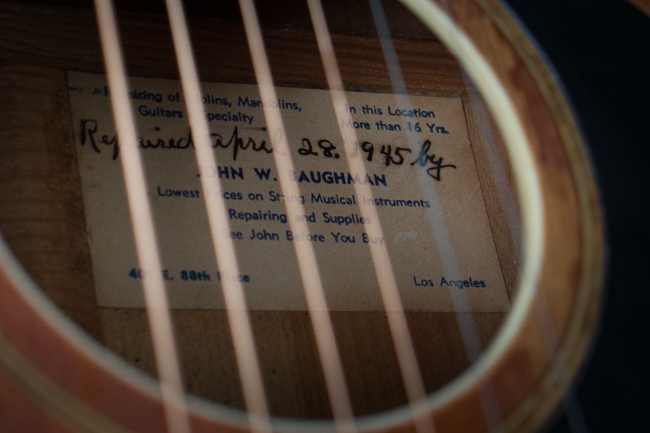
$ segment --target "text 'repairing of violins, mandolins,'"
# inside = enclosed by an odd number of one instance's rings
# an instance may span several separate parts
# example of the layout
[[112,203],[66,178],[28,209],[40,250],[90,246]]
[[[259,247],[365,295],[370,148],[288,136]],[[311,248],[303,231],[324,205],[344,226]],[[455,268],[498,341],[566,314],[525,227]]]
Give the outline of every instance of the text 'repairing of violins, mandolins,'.
[[98,0],[91,2],[0,3],[0,84],[2,97],[0,183],[0,429],[4,432],[432,432],[535,431],[562,402],[589,346],[599,307],[603,273],[603,240],[598,194],[583,144],[566,101],[538,52],[506,11],[494,0],[329,1],[213,2],[169,0],[144,4]]

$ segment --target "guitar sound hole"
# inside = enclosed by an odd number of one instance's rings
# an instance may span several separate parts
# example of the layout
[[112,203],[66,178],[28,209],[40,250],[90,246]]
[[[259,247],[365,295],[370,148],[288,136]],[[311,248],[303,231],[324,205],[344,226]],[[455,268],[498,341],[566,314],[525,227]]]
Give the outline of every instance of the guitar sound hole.
[[[476,362],[495,337],[515,300],[522,246],[515,179],[502,138],[479,93],[451,53],[401,6],[387,10],[392,39],[406,87],[396,90],[369,10],[354,29],[328,8],[326,15],[348,99],[347,112],[358,141],[354,157],[345,148],[331,104],[315,36],[301,3],[287,32],[277,26],[280,18],[269,11],[262,26],[273,77],[282,95],[277,104],[283,114],[295,167],[290,181],[299,186],[298,196],[283,192],[273,157],[273,131],[266,131],[262,100],[251,97],[256,79],[242,22],[237,16],[215,23],[206,17],[190,19],[199,75],[205,90],[202,96],[219,166],[212,174],[196,165],[169,28],[163,16],[123,14],[120,19],[128,73],[134,84],[130,89],[163,263],[163,280],[168,288],[175,342],[186,393],[237,409],[246,410],[227,312],[221,292],[222,281],[235,280],[245,289],[249,317],[269,408],[273,416],[315,419],[333,417],[314,329],[302,286],[294,246],[301,242],[314,248],[339,354],[355,416],[375,414],[409,404],[390,318],[402,315],[408,328],[425,393],[430,394],[450,383]],[[46,296],[95,340],[147,375],[159,377],[148,319],[139,287],[145,277],[137,261],[126,202],[114,201],[125,189],[109,172],[119,169],[120,150],[110,110],[110,92],[105,81],[100,44],[83,38],[96,31],[89,10],[70,11],[74,43],[60,54],[61,60],[11,61],[0,65],[0,92],[14,108],[0,120],[16,133],[2,142],[8,161],[1,169],[0,226],[4,239]],[[217,268],[206,215],[196,216],[206,194],[201,176],[221,180],[230,229],[216,234],[234,242],[240,266],[238,275]],[[381,266],[371,256],[371,246],[388,251],[404,310],[386,312],[382,294]],[[300,203],[308,232],[295,232],[286,203]],[[369,199],[356,186],[368,186],[379,220],[370,220],[360,207]],[[346,164],[353,158],[362,159],[368,180]],[[47,21],[45,16],[34,16],[30,24],[36,28]],[[53,34],[66,23],[53,20],[48,31]],[[383,237],[365,229],[381,225]]]

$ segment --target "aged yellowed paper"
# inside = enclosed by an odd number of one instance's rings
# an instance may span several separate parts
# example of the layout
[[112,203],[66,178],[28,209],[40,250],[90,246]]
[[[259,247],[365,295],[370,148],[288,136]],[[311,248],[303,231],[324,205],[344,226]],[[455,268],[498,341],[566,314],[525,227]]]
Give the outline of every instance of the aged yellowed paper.
[[[455,311],[463,304],[462,311],[507,312],[510,304],[503,280],[477,174],[460,99],[410,96],[408,108],[393,95],[347,92],[350,114],[357,134],[356,152],[346,156],[328,91],[278,87],[278,101],[261,101],[255,85],[202,83],[203,100],[218,166],[217,172],[203,174],[221,178],[222,191],[202,189],[180,83],[173,80],[130,78],[130,92],[164,269],[163,273],[172,308],[224,309],[220,283],[204,202],[206,193],[225,199],[230,229],[217,235],[233,238],[249,309],[256,310],[303,310],[307,309],[293,243],[310,242],[315,249],[329,308],[336,311],[381,311],[383,307],[369,249],[369,242],[387,246],[406,311]],[[136,258],[110,103],[110,93],[103,75],[68,72],[69,92],[98,305],[106,307],[142,308],[141,275]],[[271,103],[281,109],[295,170],[289,175],[299,185],[300,195],[285,198],[280,188],[262,105]],[[307,220],[310,232],[292,233],[287,220],[292,217]],[[287,215],[285,200],[303,202],[306,215]],[[359,204],[376,206],[380,222],[361,217]],[[363,159],[366,175],[349,171],[347,157]],[[378,239],[367,236],[364,226],[381,223],[385,237]],[[373,197],[358,196],[354,189],[355,183],[369,184]],[[443,265],[442,255],[454,262],[453,270]],[[460,296],[468,302],[454,304],[454,297]]]

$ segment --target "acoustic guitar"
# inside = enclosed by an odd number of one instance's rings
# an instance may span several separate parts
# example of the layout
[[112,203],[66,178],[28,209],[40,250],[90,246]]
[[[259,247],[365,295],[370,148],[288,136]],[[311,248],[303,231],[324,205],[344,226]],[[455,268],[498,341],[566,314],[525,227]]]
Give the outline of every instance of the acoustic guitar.
[[329,2],[286,0],[264,4],[191,1],[152,5],[98,0],[95,5],[63,0],[46,4],[0,2],[0,92],[3,96],[0,213],[0,430],[10,432],[296,432],[355,431],[432,432],[535,431],[562,402],[590,346],[600,305],[604,244],[598,193],[582,139],[563,94],[540,54],[505,9],[493,0]]

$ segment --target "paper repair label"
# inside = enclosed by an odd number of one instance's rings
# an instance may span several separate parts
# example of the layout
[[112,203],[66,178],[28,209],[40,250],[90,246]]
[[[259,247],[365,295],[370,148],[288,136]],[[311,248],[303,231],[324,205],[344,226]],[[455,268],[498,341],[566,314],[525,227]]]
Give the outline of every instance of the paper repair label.
[[[172,309],[224,309],[221,280],[226,277],[215,259],[213,236],[228,236],[234,243],[242,286],[250,310],[307,310],[295,246],[298,241],[312,245],[330,311],[384,311],[376,269],[368,247],[374,244],[386,249],[391,262],[383,265],[393,273],[405,311],[449,312],[453,311],[506,312],[510,308],[470,144],[462,103],[459,98],[420,97],[385,94],[347,92],[350,122],[338,125],[328,90],[277,88],[278,101],[261,101],[256,85],[202,83],[202,97],[217,167],[211,173],[198,166],[180,81],[130,77],[129,91],[162,263],[163,277]],[[90,246],[97,302],[101,307],[143,308],[142,275],[137,259],[111,106],[110,90],[103,75],[68,72],[68,86]],[[265,104],[280,108],[294,169],[287,175],[298,187],[299,194],[287,195],[282,190],[264,114]],[[204,199],[207,194],[224,200],[229,227],[221,233],[210,233]],[[345,152],[339,128],[353,128],[357,138],[352,152]],[[294,234],[290,226],[291,217],[306,221],[309,230]],[[220,180],[221,188],[202,188],[200,174]],[[304,215],[290,215],[286,205],[296,201],[304,205]],[[378,221],[362,216],[362,205],[375,207]],[[350,157],[363,161],[364,172],[350,170]],[[370,236],[369,225],[381,225],[383,236]],[[367,192],[359,195],[356,185],[364,185]]]

